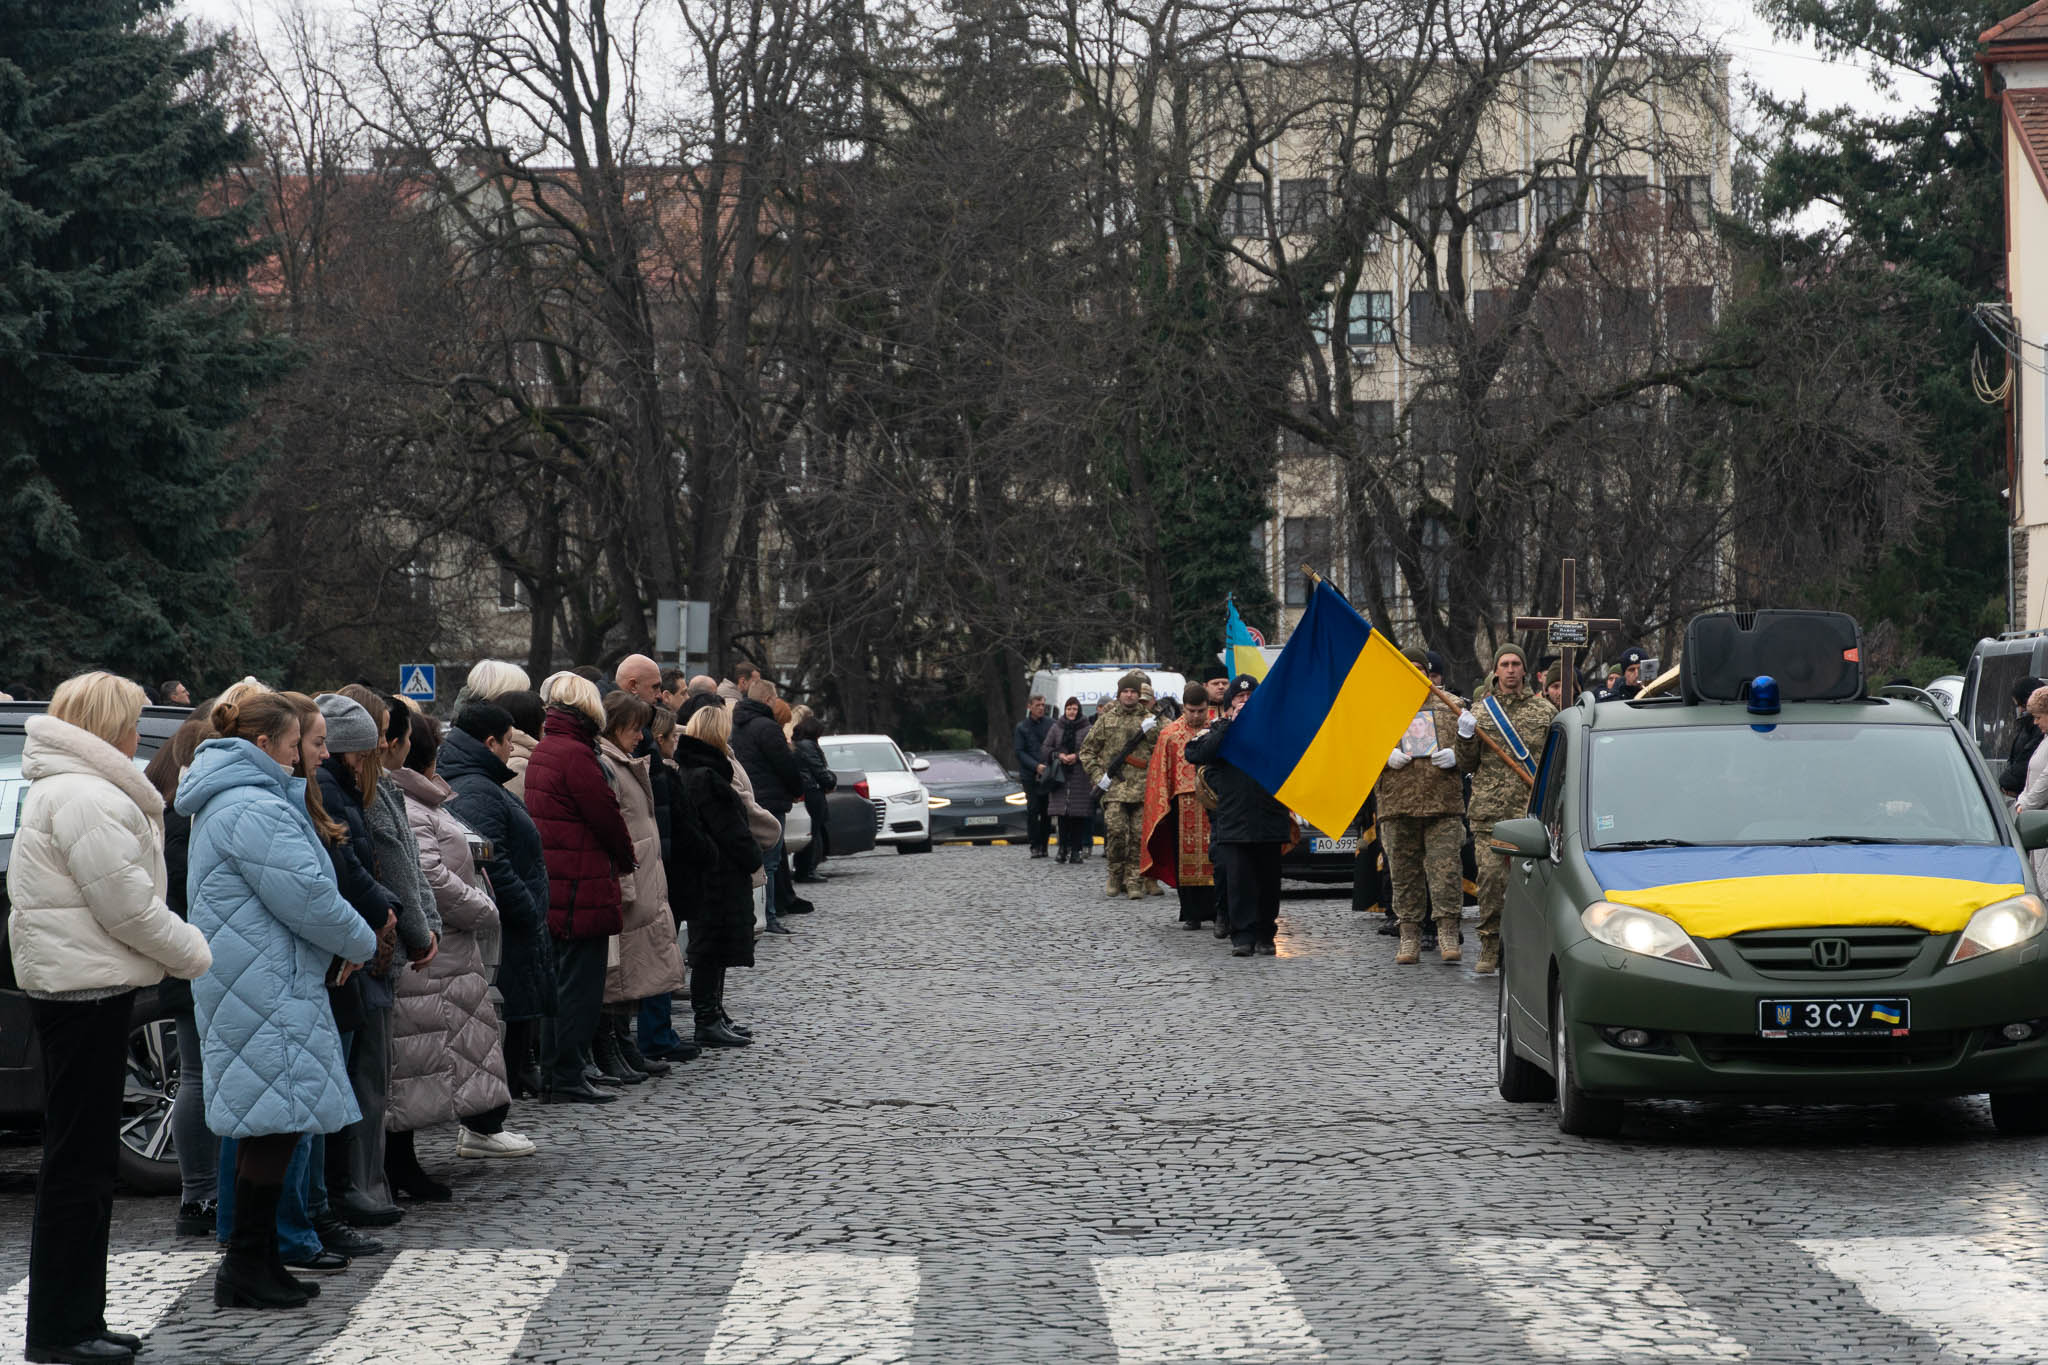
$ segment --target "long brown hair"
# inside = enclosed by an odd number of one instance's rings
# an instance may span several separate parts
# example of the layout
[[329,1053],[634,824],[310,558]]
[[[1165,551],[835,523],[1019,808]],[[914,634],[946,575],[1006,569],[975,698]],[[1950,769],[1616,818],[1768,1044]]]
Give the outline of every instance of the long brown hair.
[[[346,839],[348,832],[345,826],[333,819],[325,810],[317,775],[304,767],[302,747],[300,759],[294,766],[294,774],[305,779],[305,803],[309,817],[321,839],[331,847]],[[286,692],[278,694],[289,702],[300,717],[302,740],[306,729],[313,721],[322,718],[316,702],[308,695],[297,692]]]
[[189,765],[199,745],[205,740],[216,737],[217,733],[210,714],[196,709],[180,726],[170,739],[153,755],[144,770],[144,776],[156,789],[168,805],[173,801],[182,773]]
[[[373,800],[378,778],[384,770],[379,750],[374,749],[340,756],[356,777],[358,799],[367,812]],[[381,738],[389,734],[390,713],[383,696],[361,684],[350,684],[337,689],[338,693],[362,706],[370,715]]]

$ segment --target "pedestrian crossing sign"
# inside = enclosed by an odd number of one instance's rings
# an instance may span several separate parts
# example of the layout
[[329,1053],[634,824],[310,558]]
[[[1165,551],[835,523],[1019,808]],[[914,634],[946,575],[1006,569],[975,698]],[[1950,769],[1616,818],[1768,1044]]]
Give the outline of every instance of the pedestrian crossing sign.
[[400,667],[400,695],[407,699],[422,702],[433,702],[436,697],[436,666],[431,664],[410,664]]

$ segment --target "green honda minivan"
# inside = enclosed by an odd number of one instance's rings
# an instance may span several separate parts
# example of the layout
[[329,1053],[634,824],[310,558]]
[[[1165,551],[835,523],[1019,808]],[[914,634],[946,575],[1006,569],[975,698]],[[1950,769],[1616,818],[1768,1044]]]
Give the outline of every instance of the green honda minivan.
[[1542,746],[1529,816],[1496,825],[1494,849],[1509,856],[1497,1025],[1498,1090],[1507,1101],[1554,1100],[1560,1128],[1587,1137],[1616,1134],[1628,1099],[1704,1097],[1762,1102],[1883,1101],[1986,1093],[2002,1133],[2048,1132],[2048,917],[2025,850],[2048,844],[2048,811],[2013,816],[1960,727],[1924,694],[1865,695],[1853,627],[1805,628],[1815,613],[1761,613],[1693,623],[1679,695],[1600,703],[1584,696],[1530,742]]

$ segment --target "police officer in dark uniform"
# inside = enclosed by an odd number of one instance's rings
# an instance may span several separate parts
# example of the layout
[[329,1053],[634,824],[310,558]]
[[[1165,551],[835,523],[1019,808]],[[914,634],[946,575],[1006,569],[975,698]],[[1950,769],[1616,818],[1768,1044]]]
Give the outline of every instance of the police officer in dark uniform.
[[1648,656],[1646,651],[1638,647],[1632,646],[1623,651],[1619,660],[1620,676],[1611,686],[1602,689],[1596,695],[1596,701],[1632,700],[1641,691],[1640,666]]

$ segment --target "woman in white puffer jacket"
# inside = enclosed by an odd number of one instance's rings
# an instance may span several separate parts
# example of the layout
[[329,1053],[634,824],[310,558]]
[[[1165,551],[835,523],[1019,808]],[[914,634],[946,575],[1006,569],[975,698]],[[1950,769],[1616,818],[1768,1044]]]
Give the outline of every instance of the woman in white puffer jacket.
[[8,867],[10,949],[19,987],[28,995],[45,1068],[44,1148],[31,1236],[26,1341],[28,1361],[124,1360],[135,1339],[108,1332],[105,1317],[106,1265],[130,1012],[135,991],[172,975],[188,980],[204,974],[212,960],[204,935],[167,907],[162,798],[134,762],[144,693],[134,682],[96,671],[60,684],[46,714],[28,719],[21,771],[29,781]]

